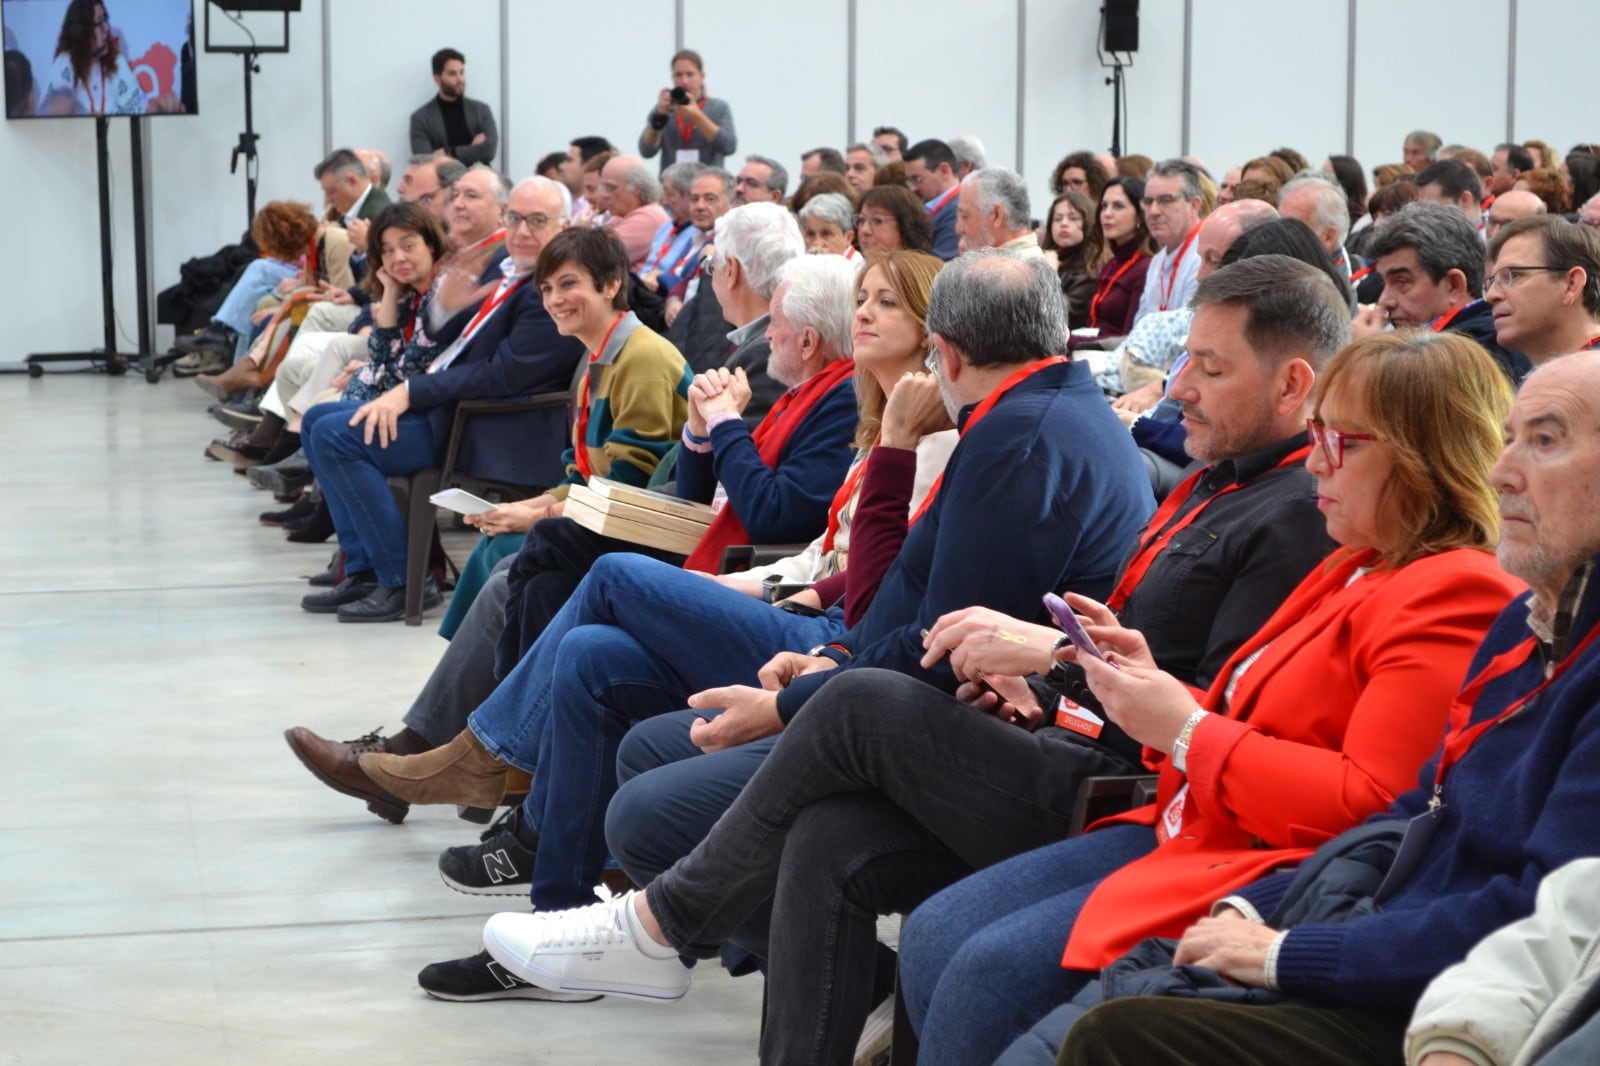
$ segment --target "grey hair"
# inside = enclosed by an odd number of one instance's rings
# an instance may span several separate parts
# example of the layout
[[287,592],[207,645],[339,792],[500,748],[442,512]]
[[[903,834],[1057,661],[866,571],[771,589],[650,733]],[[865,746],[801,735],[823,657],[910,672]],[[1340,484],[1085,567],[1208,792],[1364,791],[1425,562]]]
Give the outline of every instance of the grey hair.
[[1426,158],[1431,162],[1436,160],[1441,149],[1442,139],[1436,134],[1430,131],[1418,129],[1412,131],[1405,136],[1402,144],[1415,144],[1424,148]]
[[[463,173],[486,172],[492,176],[491,186],[500,207],[504,209],[508,202],[512,188],[511,183],[507,177],[485,163],[476,163],[466,169]],[[456,175],[458,180],[461,175]]]
[[660,179],[662,185],[669,186],[681,194],[688,194],[695,180],[708,169],[706,165],[698,162],[680,162],[669,166],[661,172]]
[[998,249],[979,249],[946,264],[935,279],[929,297],[925,327],[961,350],[971,365],[979,367],[1027,363],[1065,351],[1068,328],[1059,279],[1042,259],[1025,259],[1011,252]]
[[442,156],[429,156],[428,161],[432,163],[435,176],[441,188],[449,188],[468,170],[467,166],[458,160]]
[[641,161],[629,167],[624,175],[624,185],[637,193],[642,204],[657,203],[661,197],[661,185],[649,166]]
[[733,174],[725,169],[719,167],[705,166],[703,170],[697,175],[695,181],[710,174],[718,177],[722,184],[724,196],[731,198],[735,187],[735,179]]
[[446,157],[439,156],[432,153],[421,153],[410,156],[407,162],[408,167],[419,167]]
[[1351,317],[1347,302],[1324,269],[1285,255],[1269,254],[1241,260],[1215,270],[1198,287],[1190,305],[1197,310],[1209,306],[1242,307],[1247,311],[1243,337],[1257,353],[1273,360],[1304,357],[1316,370],[1351,340]]
[[1170,158],[1154,165],[1148,177],[1158,176],[1182,182],[1182,194],[1187,201],[1203,197],[1202,183],[1200,179],[1201,168],[1183,158]]
[[1306,170],[1299,173],[1279,191],[1278,200],[1280,206],[1286,197],[1301,190],[1309,190],[1316,196],[1313,216],[1320,239],[1320,231],[1331,224],[1336,230],[1337,243],[1342,246],[1348,236],[1351,224],[1348,197],[1335,178],[1323,172]]
[[975,170],[986,168],[986,155],[984,145],[980,139],[971,135],[962,135],[948,139],[946,143],[958,163],[967,163]]
[[785,287],[781,305],[782,311],[796,330],[815,329],[824,345],[835,353],[836,358],[848,357],[852,352],[852,338],[857,286],[856,265],[840,256],[800,256],[790,260],[779,269],[779,282]]
[[793,214],[778,204],[769,202],[740,205],[716,220],[714,232],[715,264],[719,269],[730,259],[737,259],[749,280],[752,290],[764,299],[770,299],[779,284],[780,272],[786,263],[805,254],[803,238]]
[[854,212],[848,198],[838,193],[824,193],[812,197],[804,204],[799,212],[799,220],[804,221],[814,217],[837,226],[841,234],[849,232],[854,226]]
[[786,196],[789,179],[789,175],[785,167],[778,161],[769,157],[753,154],[745,157],[746,163],[755,163],[767,166],[770,171],[765,184],[768,191],[774,191]]
[[979,210],[986,214],[996,203],[1002,207],[1007,226],[1013,231],[1025,229],[1031,225],[1030,202],[1026,184],[1018,172],[1002,167],[974,170],[961,183],[972,188],[976,191]]
[[337,176],[343,174],[354,174],[365,180],[369,180],[365,164],[353,149],[341,148],[334,151],[314,167],[313,176],[319,180],[326,174]]
[[564,183],[539,175],[535,175],[524,179],[518,183],[512,191],[520,190],[524,187],[538,189],[550,189],[558,193],[562,207],[561,208],[560,221],[567,221],[572,215],[572,198],[570,190]]
[[873,142],[859,142],[848,145],[845,150],[845,155],[858,151],[867,152],[871,157],[874,167],[881,167],[888,162],[887,154],[880,146]]
[[1414,251],[1419,264],[1434,282],[1439,282],[1452,268],[1464,273],[1469,294],[1474,297],[1482,295],[1485,270],[1484,244],[1475,227],[1455,206],[1414,201],[1387,217],[1383,226],[1377,233],[1369,250],[1372,260],[1408,248]]

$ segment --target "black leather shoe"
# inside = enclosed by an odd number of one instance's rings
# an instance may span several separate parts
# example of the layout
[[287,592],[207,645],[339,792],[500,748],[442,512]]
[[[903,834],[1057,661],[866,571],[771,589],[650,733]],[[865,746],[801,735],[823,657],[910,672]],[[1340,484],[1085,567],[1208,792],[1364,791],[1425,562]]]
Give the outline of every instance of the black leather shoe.
[[[306,495],[302,494],[289,508],[283,510],[264,512],[259,515],[259,520],[262,525],[283,526],[285,523],[311,517],[315,510],[315,506]],[[330,587],[334,582],[327,582]]]
[[[308,594],[302,598],[301,605],[306,612],[325,614],[339,612],[342,607],[363,601],[376,592],[386,591],[379,587],[371,570],[349,576],[342,582],[325,592]],[[403,616],[403,597],[400,610]]]
[[309,584],[314,587],[331,588],[338,584],[339,577],[342,564],[342,551],[336,550],[330,560],[328,569],[307,579]]
[[[336,610],[340,622],[389,622],[402,619],[405,614],[405,587],[389,588],[377,586],[365,597],[355,602],[346,602]],[[423,609],[439,606],[443,599],[431,577],[426,580],[423,596]]]

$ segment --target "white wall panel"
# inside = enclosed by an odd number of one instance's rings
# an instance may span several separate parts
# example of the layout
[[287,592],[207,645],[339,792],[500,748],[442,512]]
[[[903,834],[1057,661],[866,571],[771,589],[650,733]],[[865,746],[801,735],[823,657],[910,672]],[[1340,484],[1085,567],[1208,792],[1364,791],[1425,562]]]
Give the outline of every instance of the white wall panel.
[[[1357,5],[1356,38],[1354,155],[1367,167],[1369,183],[1372,167],[1402,160],[1403,137],[1414,128],[1436,131],[1445,142],[1478,146],[1487,152],[1505,136],[1507,53],[1504,33],[1507,22],[1507,0],[1454,0],[1449,18],[1442,18],[1433,0],[1362,0]],[[1316,147],[1324,156],[1338,147]]]
[[[1592,4],[1549,0],[1522,0],[1517,6],[1518,21],[1515,97],[1516,111],[1511,135],[1519,142],[1530,138],[1542,139],[1563,154],[1576,143],[1600,141],[1600,115],[1596,111],[1592,37],[1594,8]],[[1496,137],[1484,145],[1486,150],[1503,137]]]
[[1348,18],[1347,0],[1299,0],[1291,5],[1272,0],[1193,0],[1193,55],[1191,72],[1191,149],[1219,176],[1232,166],[1285,144],[1318,161],[1345,144]]
[[[569,8],[523,0],[511,0],[510,8],[510,123],[512,130],[510,173],[519,178],[531,174],[539,158],[550,151],[565,151],[573,136],[603,135],[625,150],[634,151],[648,111],[654,105],[660,89],[670,85],[670,58],[674,50],[674,5],[668,0],[612,0],[591,8]],[[713,94],[728,93],[737,106],[739,87],[708,82]]]
[[989,162],[1012,167],[1015,160],[1018,33],[1016,0],[992,0],[947,4],[904,5],[865,0],[858,4],[857,93],[857,136],[869,135],[874,126],[893,125],[903,130],[913,143],[924,138],[975,134],[984,142]]
[[488,103],[501,123],[500,5],[497,0],[391,0],[338,0],[330,2],[332,46],[332,147],[375,148],[387,152],[398,174],[409,154],[409,114],[437,94],[430,63],[433,52],[448,45],[466,56],[467,95]]
[[[821,146],[843,147],[848,141],[848,5],[846,0],[810,0],[803,19],[780,17],[741,0],[686,0],[683,44],[700,52],[705,61],[708,91],[727,100],[732,108],[739,142],[737,154],[727,162],[735,173],[745,154],[762,154],[779,160],[790,172],[790,193],[799,185],[800,153]],[[664,74],[670,48],[657,60]]]
[[[1024,173],[1029,181],[1035,215],[1042,216],[1049,201],[1048,179],[1058,159],[1079,149],[1104,151],[1111,145],[1114,90],[1105,82],[1111,71],[1101,67],[1096,52],[1101,0],[1030,0],[1027,7],[1026,106]],[[1123,132],[1123,152],[1141,152],[1157,159],[1180,154],[1182,115],[1183,0],[1145,0],[1141,5],[1141,46],[1126,74],[1128,123]]]

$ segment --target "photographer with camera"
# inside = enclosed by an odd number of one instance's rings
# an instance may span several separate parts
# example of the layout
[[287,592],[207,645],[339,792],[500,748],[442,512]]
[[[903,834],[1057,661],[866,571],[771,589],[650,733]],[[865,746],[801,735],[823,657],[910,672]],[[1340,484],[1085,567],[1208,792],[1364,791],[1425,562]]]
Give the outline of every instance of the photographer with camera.
[[645,159],[661,154],[661,170],[676,163],[695,162],[713,167],[721,167],[725,158],[736,151],[737,143],[731,110],[726,101],[705,96],[703,63],[698,52],[685,48],[674,55],[671,65],[673,88],[662,90],[655,108],[647,115],[647,124],[638,141],[639,152]]

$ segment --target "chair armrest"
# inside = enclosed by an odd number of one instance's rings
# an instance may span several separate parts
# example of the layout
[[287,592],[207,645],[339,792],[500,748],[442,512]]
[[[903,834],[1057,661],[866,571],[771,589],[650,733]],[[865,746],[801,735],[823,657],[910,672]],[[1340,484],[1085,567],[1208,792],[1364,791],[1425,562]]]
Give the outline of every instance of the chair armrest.
[[453,475],[467,421],[473,415],[524,413],[561,406],[570,408],[575,396],[569,391],[536,394],[525,398],[508,400],[475,399],[459,401],[456,406],[446,450],[441,466],[441,483],[447,483]]
[[774,562],[805,550],[807,544],[780,544],[776,545],[734,545],[726,547],[721,558],[718,572],[722,574],[737,573]]
[[1157,779],[1155,774],[1094,776],[1084,779],[1080,784],[1068,830],[1069,836],[1081,834],[1088,825],[1098,819],[1146,804],[1153,798]]

